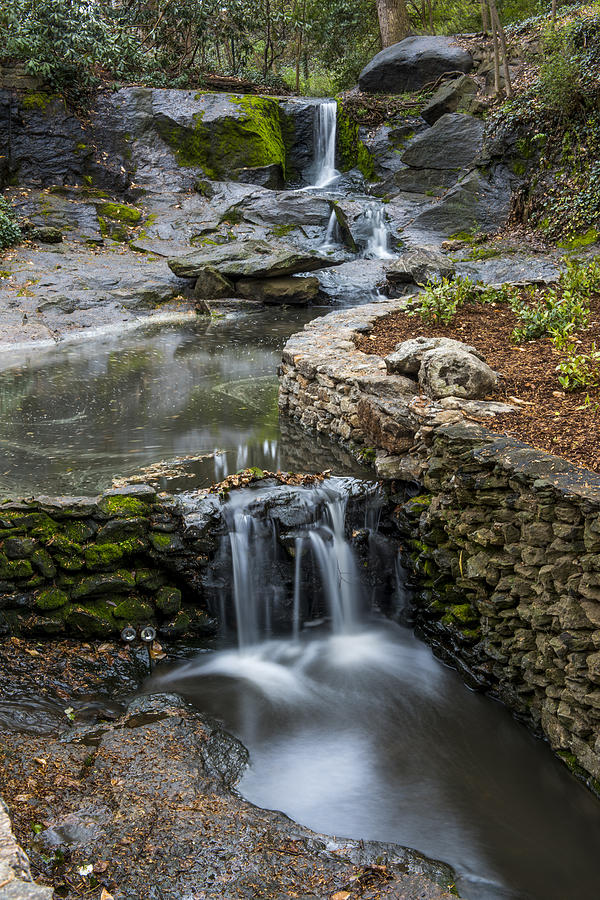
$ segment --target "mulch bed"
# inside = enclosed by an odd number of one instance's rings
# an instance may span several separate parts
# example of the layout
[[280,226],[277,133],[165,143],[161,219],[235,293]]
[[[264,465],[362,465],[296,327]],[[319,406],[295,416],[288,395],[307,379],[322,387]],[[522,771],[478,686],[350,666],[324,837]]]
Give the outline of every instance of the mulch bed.
[[[532,446],[564,458],[575,464],[600,473],[600,388],[579,392],[566,392],[561,389],[555,368],[565,355],[556,350],[548,338],[516,345],[510,339],[518,318],[507,305],[470,304],[461,308],[450,325],[428,325],[417,315],[395,313],[378,320],[369,334],[357,338],[357,347],[364,352],[384,356],[393,351],[398,343],[419,336],[442,336],[459,340],[476,347],[484,355],[489,365],[502,375],[501,388],[486,399],[510,402],[513,397],[524,402],[520,412],[482,419],[482,423],[492,430],[521,440]],[[577,335],[577,347],[580,352],[591,350],[593,341],[600,349],[600,296],[591,302],[590,327]],[[581,409],[588,393],[592,406]]]

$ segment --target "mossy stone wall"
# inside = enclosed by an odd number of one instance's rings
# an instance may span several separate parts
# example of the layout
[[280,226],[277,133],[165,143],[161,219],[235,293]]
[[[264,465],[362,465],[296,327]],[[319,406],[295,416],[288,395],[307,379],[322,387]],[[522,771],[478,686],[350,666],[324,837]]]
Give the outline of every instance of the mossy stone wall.
[[514,440],[499,436],[483,428],[454,425],[438,429],[433,438],[419,495],[397,507],[396,518],[406,552],[406,562],[416,575],[416,620],[421,631],[443,657],[453,662],[472,685],[488,690],[549,741],[554,750],[594,791],[600,792],[600,477]]
[[[107,492],[96,498],[42,498],[0,504],[0,634],[67,635],[86,637],[115,637],[126,624],[140,625],[153,624],[164,638],[210,632],[215,624],[203,609],[201,594],[185,575],[190,557],[198,565],[197,548],[186,539],[181,515],[174,503],[164,498],[159,500],[153,488],[143,485]],[[202,550],[206,549],[208,537],[202,540]]]

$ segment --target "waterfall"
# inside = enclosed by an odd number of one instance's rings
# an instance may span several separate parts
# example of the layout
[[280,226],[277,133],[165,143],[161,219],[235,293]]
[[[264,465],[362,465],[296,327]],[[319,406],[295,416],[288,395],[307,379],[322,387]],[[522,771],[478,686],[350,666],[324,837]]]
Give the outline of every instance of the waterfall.
[[373,203],[365,210],[364,219],[366,225],[367,241],[364,255],[368,258],[385,259],[389,259],[394,258],[394,254],[390,251],[389,244],[389,232],[386,224],[384,207],[381,204]]
[[333,633],[347,633],[353,631],[357,625],[362,588],[352,550],[345,537],[344,531],[346,498],[337,498],[328,502],[326,509],[328,523],[319,531],[311,531],[309,536],[319,568],[332,621]]
[[[357,484],[353,479],[333,478],[317,486],[288,489],[278,484],[267,485],[258,490],[236,490],[222,506],[221,514],[225,532],[222,539],[221,551],[207,574],[206,584],[228,584],[229,608],[235,619],[239,648],[254,647],[276,633],[287,632],[298,640],[304,613],[326,609],[334,634],[353,634],[359,624],[361,611],[367,607],[368,601],[353,550],[345,534],[347,502]],[[213,605],[222,607],[223,601]]]
[[339,222],[335,210],[332,209],[328,224],[324,243],[321,246],[321,250],[333,249],[337,245],[341,243],[341,236]]
[[325,101],[317,106],[315,114],[314,133],[314,152],[312,170],[312,177],[314,181],[310,187],[323,188],[331,184],[340,174],[335,166],[337,118],[337,105],[335,101]]

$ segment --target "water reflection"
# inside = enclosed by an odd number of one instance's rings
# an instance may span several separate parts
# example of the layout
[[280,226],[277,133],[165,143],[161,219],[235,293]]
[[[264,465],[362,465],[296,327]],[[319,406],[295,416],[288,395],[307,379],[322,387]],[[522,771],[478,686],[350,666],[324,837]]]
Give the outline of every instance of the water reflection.
[[[3,356],[0,377],[0,492],[5,496],[64,493],[93,493],[110,486],[114,475],[127,476],[156,461],[223,451],[191,465],[195,483],[209,483],[247,466],[275,469],[283,462],[277,411],[277,370],[281,348],[288,336],[316,314],[314,310],[271,310],[221,319],[197,320],[178,325],[154,327],[86,342],[67,343],[48,350],[35,349]],[[305,470],[314,468],[309,451]]]

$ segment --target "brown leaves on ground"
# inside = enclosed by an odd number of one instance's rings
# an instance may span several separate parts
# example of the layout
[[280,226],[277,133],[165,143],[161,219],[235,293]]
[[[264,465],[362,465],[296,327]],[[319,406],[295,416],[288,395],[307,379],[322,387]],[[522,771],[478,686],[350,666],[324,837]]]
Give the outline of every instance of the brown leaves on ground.
[[[502,375],[502,387],[486,399],[517,403],[519,412],[482,419],[482,423],[494,431],[520,440],[538,449],[560,456],[577,465],[600,473],[600,443],[597,438],[600,421],[600,388],[579,392],[566,392],[561,389],[555,369],[565,354],[556,350],[548,337],[518,345],[510,339],[517,322],[516,314],[505,304],[470,304],[461,308],[449,325],[426,324],[418,315],[395,313],[377,320],[370,334],[357,338],[357,347],[364,352],[384,356],[392,352],[398,343],[420,336],[444,336],[470,344],[483,353],[488,364]],[[600,298],[591,301],[590,327],[584,332],[578,332],[576,340],[577,352],[590,351],[593,343],[600,347]],[[590,399],[589,406],[583,406],[587,393]]]

